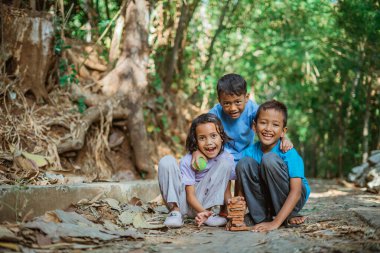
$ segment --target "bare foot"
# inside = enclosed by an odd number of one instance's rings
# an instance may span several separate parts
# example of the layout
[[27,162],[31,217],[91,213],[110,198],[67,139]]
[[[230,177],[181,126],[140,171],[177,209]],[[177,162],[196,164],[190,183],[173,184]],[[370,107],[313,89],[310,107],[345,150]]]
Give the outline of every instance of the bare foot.
[[295,216],[297,217],[293,217],[289,219],[288,223],[291,224],[301,224],[305,222],[306,218],[305,216]]

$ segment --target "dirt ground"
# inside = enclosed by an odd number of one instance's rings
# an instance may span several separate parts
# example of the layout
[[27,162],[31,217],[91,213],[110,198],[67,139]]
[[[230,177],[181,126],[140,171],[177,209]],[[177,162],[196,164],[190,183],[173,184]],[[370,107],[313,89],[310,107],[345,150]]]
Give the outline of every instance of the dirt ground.
[[[339,252],[380,252],[380,195],[367,192],[363,189],[356,188],[346,183],[339,183],[334,180],[309,180],[312,192],[309,199],[302,212],[307,218],[306,223],[296,228],[283,228],[267,233],[259,233],[250,231],[238,232],[225,231],[224,228],[196,227],[192,219],[185,220],[185,226],[179,229],[162,228],[158,229],[134,229],[139,235],[143,235],[145,239],[128,240],[124,239],[107,243],[99,241],[90,241],[78,238],[72,238],[70,243],[60,243],[37,247],[28,248],[19,243],[21,252],[77,252],[88,251],[100,253],[107,252],[131,252],[136,253],[169,252],[237,252]],[[161,225],[166,216],[165,208],[158,206],[163,212],[156,213],[154,219]],[[14,252],[9,249],[0,248],[0,252]],[[31,232],[34,237],[36,232]],[[24,239],[26,235],[24,231]]]
[[345,186],[334,180],[310,180],[312,192],[308,202],[301,213],[308,217],[306,223],[297,228],[283,228],[267,233],[257,233],[249,231],[243,232],[232,232],[226,231],[222,228],[211,228],[203,226],[198,229],[191,220],[187,220],[185,227],[178,229],[170,229],[165,232],[159,232],[152,234],[145,234],[145,241],[112,244],[93,250],[95,252],[133,252],[137,253],[150,252],[230,252],[328,252],[380,252],[380,195],[372,194],[361,189]]

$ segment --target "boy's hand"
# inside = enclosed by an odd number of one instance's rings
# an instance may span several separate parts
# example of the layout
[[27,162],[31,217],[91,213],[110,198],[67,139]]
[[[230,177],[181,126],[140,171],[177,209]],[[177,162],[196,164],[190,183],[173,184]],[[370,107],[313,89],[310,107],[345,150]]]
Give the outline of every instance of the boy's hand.
[[286,152],[293,148],[293,144],[290,140],[285,137],[284,136],[281,140],[280,147],[281,151],[285,153]]
[[194,151],[192,154],[191,167],[194,171],[198,171],[196,170],[198,169],[194,168],[193,164],[196,163],[199,168],[200,165],[198,163],[200,157],[203,157],[207,162],[207,158],[198,150]]
[[277,229],[281,226],[279,225],[277,225],[274,221],[269,222],[264,222],[254,225],[252,231],[257,232],[265,232]]
[[206,210],[205,211],[199,212],[195,218],[195,220],[199,228],[213,213],[213,212]]

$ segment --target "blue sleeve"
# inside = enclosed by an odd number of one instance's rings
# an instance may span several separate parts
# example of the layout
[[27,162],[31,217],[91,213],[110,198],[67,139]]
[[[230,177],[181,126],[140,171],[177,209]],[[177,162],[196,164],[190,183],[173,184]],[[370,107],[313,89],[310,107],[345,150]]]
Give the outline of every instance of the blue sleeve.
[[[182,182],[186,185],[193,185],[196,183],[195,178],[195,172],[191,167],[190,165],[191,161],[191,155],[189,155],[187,155],[181,159],[180,164],[180,169],[182,176]],[[189,157],[189,156],[190,156],[190,160]]]
[[208,112],[214,114],[215,115],[219,118],[220,118],[220,114],[218,108],[218,106],[219,104],[216,105]]
[[285,153],[285,158],[284,160],[288,167],[289,173],[290,178],[305,178],[304,171],[304,165],[303,160],[296,150],[293,147],[292,149]]
[[252,126],[256,116],[259,105],[252,101],[252,104],[249,116],[251,122],[251,126]]

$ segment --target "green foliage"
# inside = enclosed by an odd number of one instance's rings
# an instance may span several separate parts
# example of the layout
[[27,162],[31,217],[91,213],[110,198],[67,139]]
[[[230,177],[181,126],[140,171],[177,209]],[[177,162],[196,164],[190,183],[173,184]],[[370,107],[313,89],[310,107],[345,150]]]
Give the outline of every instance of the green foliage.
[[[172,127],[166,92],[180,90],[186,93],[189,103],[206,109],[217,103],[216,82],[222,75],[232,72],[239,73],[245,78],[256,101],[260,103],[273,98],[283,101],[289,107],[289,136],[304,158],[308,175],[330,177],[346,174],[354,165],[360,163],[365,143],[372,149],[380,148],[380,90],[379,86],[380,60],[380,1],[362,0],[280,0],[272,1],[264,0],[202,1],[192,0],[186,1],[187,7],[196,6],[195,10],[186,17],[183,35],[176,57],[174,78],[170,84],[166,83],[166,75],[178,29],[178,22],[183,1],[150,1],[151,21],[149,40],[151,46],[148,96],[153,98],[145,108],[145,116],[148,133],[152,136],[169,133]],[[98,5],[91,7],[96,9],[97,16],[90,19],[85,10],[85,1],[78,1],[69,16],[64,35],[87,40],[91,32],[91,41],[95,42],[110,24],[113,31],[112,17],[120,8],[120,1],[108,0],[108,9],[104,1],[97,1]],[[75,81],[75,70],[63,61],[60,65],[60,84],[66,85]],[[112,32],[108,32],[102,41],[104,48],[109,48]],[[55,50],[60,55],[65,47],[58,37]],[[363,135],[367,112],[369,124],[367,137]],[[176,146],[180,142],[178,137],[170,137]],[[64,1],[66,10],[70,8],[72,1]],[[90,23],[92,30],[86,30]]]
[[85,97],[81,96],[80,98],[79,96],[77,103],[78,111],[83,114],[87,108],[86,104],[85,103]]
[[[226,73],[235,72],[243,75],[253,90],[258,103],[274,98],[285,102],[289,108],[289,136],[305,158],[306,168],[316,168],[311,174],[318,176],[336,176],[348,171],[361,160],[364,121],[363,116],[367,110],[371,110],[371,136],[369,145],[373,150],[378,144],[379,126],[374,123],[380,120],[374,110],[379,104],[379,91],[373,90],[374,95],[370,100],[370,108],[366,107],[368,80],[376,80],[379,66],[379,3],[375,1],[340,1],[336,3],[316,0],[294,1],[241,1],[231,2],[227,10],[227,17],[221,31],[215,41],[212,62],[207,69],[202,69],[202,60],[192,60],[207,57],[207,51],[199,47],[194,48],[194,44],[207,40],[205,33],[210,37],[214,36],[218,28],[218,20],[221,15],[225,2],[217,1],[204,2],[202,7],[208,11],[196,13],[197,17],[189,27],[188,42],[191,46],[186,47],[187,66],[191,66],[198,80],[206,85],[198,85],[196,99],[200,100],[203,95],[212,98],[210,106],[216,102],[215,86],[217,79]],[[185,69],[183,78],[187,85],[181,88],[190,92],[192,79],[188,81]],[[201,45],[207,49],[210,44]]]

